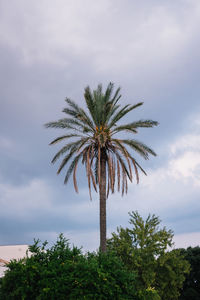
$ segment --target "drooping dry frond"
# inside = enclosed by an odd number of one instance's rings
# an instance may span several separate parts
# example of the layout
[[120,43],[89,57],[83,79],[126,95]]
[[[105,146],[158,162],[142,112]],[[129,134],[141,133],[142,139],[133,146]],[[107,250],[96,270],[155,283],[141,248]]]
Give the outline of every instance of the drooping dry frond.
[[92,200],[91,191],[91,185],[90,178],[91,174],[90,167],[90,154],[89,156],[90,152],[90,146],[87,151],[87,156],[86,160],[87,158],[86,166],[88,181],[88,186],[89,190],[90,200]]
[[117,160],[117,171],[118,185],[118,193],[120,190],[120,167],[119,160]]
[[101,177],[101,150],[100,143],[98,143],[98,165],[97,163],[98,167],[98,183],[100,183]]
[[76,172],[78,164],[78,162],[76,162],[75,165],[73,174],[73,178],[74,188],[77,193],[78,193],[78,189],[76,177]]
[[112,160],[112,169],[113,183],[113,191],[114,193],[115,182],[115,178],[116,170],[115,159],[113,155]]

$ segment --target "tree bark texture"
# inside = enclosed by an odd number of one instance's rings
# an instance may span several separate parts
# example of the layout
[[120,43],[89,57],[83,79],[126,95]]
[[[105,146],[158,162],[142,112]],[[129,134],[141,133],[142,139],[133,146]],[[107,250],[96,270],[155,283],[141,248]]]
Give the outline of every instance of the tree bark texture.
[[101,149],[100,168],[101,168],[100,175],[99,195],[100,197],[100,249],[102,252],[106,252],[106,152],[104,148]]

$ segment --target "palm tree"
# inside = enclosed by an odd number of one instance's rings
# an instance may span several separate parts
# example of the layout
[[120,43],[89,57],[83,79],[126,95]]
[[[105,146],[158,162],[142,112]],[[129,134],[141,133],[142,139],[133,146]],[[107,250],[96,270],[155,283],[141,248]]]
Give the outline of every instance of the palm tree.
[[63,128],[67,133],[53,140],[50,145],[66,140],[66,144],[57,153],[52,160],[54,164],[62,155],[64,157],[58,169],[57,174],[59,174],[68,163],[69,164],[64,181],[66,185],[72,172],[75,191],[78,192],[76,176],[78,163],[81,161],[85,165],[88,183],[90,198],[91,200],[91,186],[93,186],[94,190],[99,192],[100,202],[100,251],[106,252],[106,199],[111,191],[113,194],[116,184],[119,192],[121,187],[122,196],[128,189],[128,180],[132,182],[133,179],[132,166],[136,177],[136,182],[139,183],[139,169],[146,175],[146,173],[129,151],[131,150],[141,155],[144,159],[148,159],[150,154],[156,156],[154,151],[144,144],[134,139],[118,138],[114,136],[125,131],[132,134],[136,134],[139,127],[152,127],[159,124],[151,120],[141,120],[122,125],[117,123],[127,114],[144,103],[140,102],[134,105],[126,105],[122,107],[118,104],[120,97],[120,88],[113,92],[114,87],[113,83],[109,83],[104,94],[100,83],[95,91],[91,91],[88,85],[85,89],[84,96],[89,113],[84,110],[73,101],[66,97],[68,107],[63,110],[67,117],[54,122],[50,122],[44,125],[48,128]]

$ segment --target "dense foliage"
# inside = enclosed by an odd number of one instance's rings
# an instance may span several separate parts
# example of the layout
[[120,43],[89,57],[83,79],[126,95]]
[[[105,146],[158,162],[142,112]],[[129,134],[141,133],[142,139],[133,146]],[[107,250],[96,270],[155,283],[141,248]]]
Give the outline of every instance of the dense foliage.
[[190,264],[191,271],[190,272],[186,277],[186,279],[184,283],[180,298],[178,299],[183,300],[199,300],[200,298],[200,248],[199,246],[197,247],[189,247],[186,249],[181,249],[181,253],[185,255],[185,257]]
[[166,230],[166,228],[159,228],[160,221],[159,218],[154,215],[149,215],[145,222],[137,212],[132,212],[130,215],[130,223],[133,228],[117,228],[117,233],[112,233],[112,238],[108,240],[108,249],[117,253],[127,267],[127,269],[136,271],[137,275],[137,290],[143,297],[143,299],[147,299],[145,295],[147,290],[151,290],[154,291],[154,297],[150,299],[174,300],[178,299],[180,292],[182,286],[185,278],[185,274],[189,272],[189,265],[188,263],[181,254],[179,250],[166,251],[174,244],[172,242],[173,234],[171,230]]
[[38,240],[30,248],[32,255],[22,260],[17,261],[13,261],[8,265],[9,269],[2,281],[0,292],[0,299],[5,300],[41,300],[84,299],[137,299],[135,296],[135,274],[125,269],[121,261],[116,256],[111,253],[103,254],[105,253],[90,253],[83,255],[77,247],[70,248],[66,239],[61,235],[55,245],[49,249],[45,249],[46,243],[39,247]]
[[[18,261],[14,260],[8,265],[8,269],[5,275],[0,281],[0,300],[35,300],[94,299],[111,299],[160,300],[195,300],[199,299],[200,291],[200,247],[184,249],[169,250],[173,243],[172,241],[173,235],[172,231],[165,228],[160,228],[160,221],[158,217],[149,215],[145,221],[136,211],[130,214],[130,220],[131,228],[118,228],[116,233],[112,233],[112,238],[107,241],[108,248],[106,253],[101,252],[83,254],[80,248],[74,247],[70,247],[68,242],[61,234],[54,246],[47,248],[47,241],[41,245],[38,239],[30,248],[31,255]],[[191,274],[188,273],[191,267]]]

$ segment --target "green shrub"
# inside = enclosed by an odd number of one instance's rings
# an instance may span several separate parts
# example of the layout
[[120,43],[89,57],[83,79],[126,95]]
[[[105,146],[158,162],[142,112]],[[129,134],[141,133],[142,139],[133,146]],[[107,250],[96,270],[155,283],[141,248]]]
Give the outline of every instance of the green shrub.
[[169,251],[169,249],[173,244],[173,232],[164,227],[160,229],[160,219],[154,215],[149,215],[145,221],[136,211],[130,214],[130,220],[131,228],[126,228],[118,227],[116,233],[112,233],[112,237],[107,242],[107,249],[115,252],[122,261],[128,270],[136,272],[137,276],[136,288],[139,300],[178,300],[182,286],[186,276],[189,272],[189,263],[180,252],[179,250],[173,250]]
[[49,249],[46,249],[47,242],[40,246],[38,240],[30,248],[32,255],[23,259],[18,261],[14,260],[10,263],[1,284],[0,292],[1,299],[12,300],[10,299],[19,300],[37,300],[88,299],[138,299],[135,295],[135,274],[131,271],[127,271],[120,259],[111,252],[105,254],[101,253],[88,253],[85,255],[82,254],[81,250],[75,247],[70,248],[66,239],[61,234],[54,246]]

